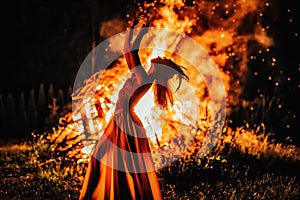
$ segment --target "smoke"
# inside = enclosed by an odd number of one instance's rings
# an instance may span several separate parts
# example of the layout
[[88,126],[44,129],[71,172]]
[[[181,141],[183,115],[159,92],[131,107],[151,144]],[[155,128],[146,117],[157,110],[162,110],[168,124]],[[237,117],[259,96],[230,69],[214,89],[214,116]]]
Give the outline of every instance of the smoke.
[[125,30],[127,26],[127,22],[123,20],[119,17],[117,17],[103,22],[101,23],[99,31],[99,35],[103,38],[108,38]]

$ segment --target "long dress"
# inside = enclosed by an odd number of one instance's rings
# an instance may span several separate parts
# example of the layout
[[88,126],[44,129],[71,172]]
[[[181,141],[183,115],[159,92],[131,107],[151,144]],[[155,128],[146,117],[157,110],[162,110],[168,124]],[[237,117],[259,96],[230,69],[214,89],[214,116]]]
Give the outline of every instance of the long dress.
[[136,79],[133,74],[125,83],[119,94],[114,115],[105,130],[97,144],[94,152],[89,163],[84,183],[80,195],[80,199],[114,200],[116,199],[135,200],[158,200],[162,199],[160,188],[154,167],[149,145],[145,130],[138,118],[132,118],[132,113],[134,105],[129,102],[134,97],[133,92],[137,86]]

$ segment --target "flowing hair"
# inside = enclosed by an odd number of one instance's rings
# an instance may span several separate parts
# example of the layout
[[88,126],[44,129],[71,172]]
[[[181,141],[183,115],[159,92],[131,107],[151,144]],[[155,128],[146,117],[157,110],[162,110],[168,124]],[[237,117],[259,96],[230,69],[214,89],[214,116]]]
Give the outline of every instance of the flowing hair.
[[167,87],[163,85],[156,83],[154,83],[154,95],[155,99],[154,99],[157,104],[164,108],[167,108],[169,104],[170,105],[173,106],[174,101],[173,100],[173,94],[171,90]]
[[[182,81],[182,79],[189,80],[189,77],[184,73],[183,69],[187,70],[186,69],[185,67],[177,65],[177,64],[170,59],[158,57],[153,59],[150,61],[154,64],[159,64],[159,66],[155,68],[158,74],[165,73],[177,74],[179,78],[179,84],[175,92],[180,88]],[[167,108],[169,104],[170,105],[173,106],[174,100],[173,96],[173,92],[171,90],[168,85],[159,84],[159,80],[157,83],[157,80],[154,84],[154,99],[157,104],[164,108]]]

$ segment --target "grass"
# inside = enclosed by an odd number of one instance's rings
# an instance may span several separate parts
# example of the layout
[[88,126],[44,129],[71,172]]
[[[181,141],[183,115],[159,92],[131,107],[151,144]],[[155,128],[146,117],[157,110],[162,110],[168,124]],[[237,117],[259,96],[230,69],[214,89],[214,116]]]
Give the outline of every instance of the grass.
[[[19,149],[9,150],[9,147],[4,148],[0,151],[1,161],[1,171],[0,178],[1,182],[0,193],[0,199],[76,199],[79,193],[82,180],[79,178],[83,176],[83,171],[80,175],[80,172],[84,167],[59,160],[50,159],[42,163],[38,161],[39,157],[35,154],[31,144],[19,144],[20,148]],[[31,147],[29,150],[24,147]]]
[[[234,130],[227,128],[214,150],[205,157],[201,159],[194,155],[184,156],[179,159],[170,165],[158,171],[159,178],[164,198],[165,199],[300,199],[299,180],[297,169],[299,169],[300,151],[298,147],[291,145],[284,145],[271,140],[263,133],[259,134],[254,130],[244,127]],[[24,141],[20,143],[14,142],[10,144],[1,144],[0,151],[0,163],[1,167],[0,180],[0,199],[78,199],[85,172],[87,165],[86,163],[79,163],[74,159],[67,159],[62,156],[56,156],[55,152],[49,154],[49,146],[46,139],[29,142]]]

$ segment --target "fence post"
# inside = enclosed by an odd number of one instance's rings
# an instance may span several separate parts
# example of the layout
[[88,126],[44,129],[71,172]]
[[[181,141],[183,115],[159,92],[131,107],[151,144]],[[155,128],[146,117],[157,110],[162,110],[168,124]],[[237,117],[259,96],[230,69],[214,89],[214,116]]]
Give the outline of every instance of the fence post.
[[45,97],[44,84],[40,84],[39,92],[38,101],[38,106],[39,108],[43,108],[44,107],[46,103],[45,101]]
[[6,127],[4,127],[6,123],[6,117],[4,104],[3,99],[3,97],[0,93],[0,129],[1,133],[3,131],[4,133],[4,128]]
[[72,96],[73,90],[71,86],[69,86],[67,96],[68,94],[67,99],[67,103],[72,102]]
[[21,93],[18,104],[18,117],[17,115],[18,127],[19,127],[18,130],[22,135],[20,136],[24,136],[24,132],[26,135],[29,130],[28,129],[28,118],[26,110],[25,101],[24,93],[22,91]]
[[33,88],[30,92],[30,95],[28,105],[28,119],[30,123],[29,123],[30,125],[30,129],[35,129],[37,125],[37,113],[35,100],[35,96],[34,89]]
[[44,129],[45,115],[46,117],[47,111],[45,95],[44,84],[40,84],[38,96],[37,108],[38,116],[38,131],[43,131]]
[[7,131],[12,132],[10,133],[5,133],[8,134],[16,134],[16,116],[15,104],[13,98],[12,94],[10,92],[7,97],[6,104],[6,127]]
[[64,93],[62,89],[59,89],[58,92],[57,100],[59,107],[60,105],[61,111],[63,109],[64,103]]
[[52,103],[54,96],[54,91],[53,84],[51,83],[48,90],[48,104],[52,104]]

